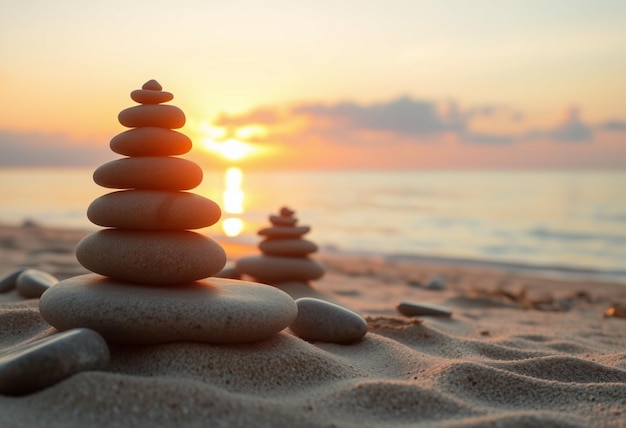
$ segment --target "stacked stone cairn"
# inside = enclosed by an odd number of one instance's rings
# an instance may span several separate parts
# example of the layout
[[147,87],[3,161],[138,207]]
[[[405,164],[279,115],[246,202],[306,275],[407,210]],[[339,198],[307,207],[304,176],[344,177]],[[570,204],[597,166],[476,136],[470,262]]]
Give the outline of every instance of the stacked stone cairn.
[[222,211],[216,203],[199,195],[184,191],[197,187],[202,181],[204,171],[194,162],[174,156],[187,153],[192,147],[190,139],[184,134],[171,130],[185,125],[185,115],[178,107],[160,104],[174,98],[171,93],[162,91],[158,82],[148,81],[142,89],[131,92],[131,98],[141,104],[124,110],[118,115],[121,125],[134,128],[113,138],[110,146],[114,152],[128,156],[105,164],[97,168],[93,175],[95,183],[106,188],[126,189],[109,193],[94,200],[88,208],[87,215],[91,223],[108,228],[89,235],[79,243],[76,252],[77,259],[88,270],[120,280],[146,284],[161,285],[183,283],[211,276],[226,264],[226,254],[218,243],[208,237],[188,230],[211,226],[219,220]]
[[282,207],[277,215],[269,215],[271,226],[258,231],[259,235],[266,238],[259,243],[260,255],[243,257],[237,261],[235,268],[238,273],[247,275],[260,282],[272,285],[288,282],[306,282],[321,278],[324,274],[324,269],[319,263],[309,257],[319,249],[314,242],[301,238],[310,231],[310,226],[297,226],[298,220],[295,216],[295,212],[287,207]]
[[235,265],[235,273],[242,276],[247,275],[258,281],[275,286],[288,292],[295,298],[299,294],[305,296],[295,299],[298,311],[296,318],[289,327],[292,332],[302,339],[313,342],[319,341],[339,343],[348,343],[360,340],[368,331],[367,322],[358,314],[339,305],[312,296],[319,295],[309,285],[309,281],[321,278],[324,274],[324,268],[309,256],[319,250],[316,244],[301,237],[310,232],[310,226],[298,226],[294,211],[286,207],[282,207],[277,215],[269,215],[271,226],[258,231],[259,235],[265,238],[258,244],[262,254],[240,258]]
[[152,79],[130,95],[139,105],[122,110],[118,117],[120,123],[131,129],[114,137],[109,145],[113,151],[126,157],[109,162],[97,168],[92,178],[102,187],[119,189],[93,200],[86,213],[91,222],[105,228],[85,237],[77,246],[76,255],[79,262],[92,273],[61,281],[41,295],[40,314],[50,324],[60,330],[84,327],[97,331],[108,341],[124,343],[143,344],[187,340],[215,343],[239,343],[264,339],[281,331],[295,319],[297,311],[294,301],[285,292],[263,284],[214,277],[226,264],[226,254],[219,244],[210,238],[192,230],[211,226],[219,220],[222,212],[216,202],[186,191],[200,185],[203,176],[202,169],[193,162],[176,156],[187,153],[193,147],[188,137],[174,130],[185,125],[185,115],[178,107],[162,104],[173,99],[173,95]]

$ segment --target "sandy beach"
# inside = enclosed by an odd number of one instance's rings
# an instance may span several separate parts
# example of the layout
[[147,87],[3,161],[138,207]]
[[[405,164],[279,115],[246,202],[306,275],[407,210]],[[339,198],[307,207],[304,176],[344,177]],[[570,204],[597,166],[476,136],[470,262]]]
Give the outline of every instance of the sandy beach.
[[[626,427],[626,319],[606,314],[611,307],[626,307],[626,284],[538,276],[486,267],[405,263],[384,258],[320,253],[315,258],[326,268],[326,275],[311,286],[296,285],[283,287],[292,297],[313,296],[345,306],[363,316],[369,324],[365,338],[353,344],[310,343],[295,336],[287,329],[267,340],[240,345],[214,345],[196,342],[175,342],[158,345],[124,345],[109,343],[111,358],[106,370],[82,372],[46,389],[25,396],[0,396],[0,427],[164,426],[311,427],[485,426]],[[23,266],[40,269],[62,279],[88,273],[75,259],[75,246],[87,232],[28,226],[0,226],[0,278]],[[38,299],[24,299],[15,290],[0,294],[0,356],[23,344],[56,333],[39,315]],[[395,309],[402,300],[440,305],[452,310],[452,317],[406,317]],[[258,248],[222,243],[230,261],[258,252]]]

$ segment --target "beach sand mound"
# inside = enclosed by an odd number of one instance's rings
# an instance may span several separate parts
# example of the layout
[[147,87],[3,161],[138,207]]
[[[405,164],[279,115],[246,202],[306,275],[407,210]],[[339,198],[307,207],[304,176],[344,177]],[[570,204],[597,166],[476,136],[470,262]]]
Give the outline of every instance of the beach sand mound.
[[[370,320],[370,333],[358,343],[349,345],[306,342],[286,332],[260,342],[236,345],[215,345],[192,342],[182,342],[148,346],[110,344],[111,362],[105,372],[84,372],[40,392],[20,397],[0,396],[0,425],[14,427],[155,426],[393,426],[429,424],[440,426],[591,426],[602,420],[602,426],[623,426],[626,395],[626,353],[623,347],[608,342],[624,340],[608,333],[623,328],[623,320],[596,320],[597,326],[605,335],[589,336],[590,327],[577,336],[559,337],[548,334],[549,328],[541,334],[521,331],[486,339],[450,333],[470,327],[462,320],[416,322],[410,319],[389,317]],[[19,344],[54,332],[38,316],[32,301],[2,305],[2,346],[5,351]],[[571,314],[540,314],[547,325],[557,316],[572,318]],[[524,322],[510,314],[517,326]]]
[[[315,287],[316,297],[326,296],[366,317],[370,331],[361,341],[347,345],[303,341],[286,330],[263,341],[233,345],[217,345],[195,342],[175,342],[156,345],[125,345],[110,343],[111,361],[104,371],[86,371],[38,392],[22,396],[0,396],[0,427],[76,427],[95,426],[118,427],[226,426],[233,427],[388,427],[413,426],[464,427],[558,427],[626,427],[626,319],[601,316],[613,301],[624,303],[626,286],[618,284],[601,284],[584,281],[545,281],[502,273],[414,265],[414,275],[427,276],[436,271],[448,278],[444,290],[433,291],[410,284],[385,262],[366,274],[344,274],[352,269],[348,260],[335,260],[342,269],[332,269]],[[37,299],[21,300],[12,292],[0,294],[0,354],[27,342],[56,333],[39,315]],[[395,305],[403,299],[449,306],[453,317],[406,318],[395,311]],[[527,284],[522,304],[506,293],[476,292],[477,278],[482,278],[482,284]],[[538,310],[533,307],[535,291],[548,289],[554,302],[566,295],[573,296],[567,310]],[[44,258],[51,274],[75,270],[72,266]],[[30,258],[27,253],[15,259],[30,261],[29,266],[41,268],[39,253]]]

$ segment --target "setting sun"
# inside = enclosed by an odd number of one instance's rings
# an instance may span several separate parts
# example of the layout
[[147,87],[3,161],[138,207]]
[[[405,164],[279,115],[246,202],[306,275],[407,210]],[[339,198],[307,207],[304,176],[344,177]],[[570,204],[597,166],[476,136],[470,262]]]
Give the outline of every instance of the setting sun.
[[217,126],[205,121],[201,121],[191,125],[196,131],[198,136],[199,146],[204,150],[211,153],[218,154],[225,159],[231,161],[238,161],[243,160],[251,156],[266,152],[266,148],[261,149],[258,145],[245,141],[251,138],[265,135],[266,131],[265,127],[253,125],[239,126],[231,130],[227,127]]
[[206,137],[203,141],[203,148],[209,151],[217,153],[230,160],[235,161],[243,159],[255,151],[254,147],[250,144],[236,139],[230,139],[220,142],[216,142]]

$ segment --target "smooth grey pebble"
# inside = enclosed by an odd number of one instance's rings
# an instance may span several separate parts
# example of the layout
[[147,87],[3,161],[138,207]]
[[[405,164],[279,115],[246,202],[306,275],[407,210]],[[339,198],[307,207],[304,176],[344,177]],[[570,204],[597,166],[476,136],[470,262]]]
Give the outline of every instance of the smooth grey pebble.
[[9,395],[23,395],[35,392],[53,385],[77,373],[84,371],[104,369],[108,365],[110,357],[109,347],[100,334],[90,329],[79,328],[70,330],[40,339],[23,345],[0,357],[0,394]]
[[18,277],[26,268],[22,268],[12,272],[0,279],[0,293],[4,293],[13,290],[16,286],[16,281]]
[[403,301],[397,306],[397,310],[402,314],[406,316],[444,316],[449,317],[453,314],[450,309],[441,306],[430,304],[426,304],[414,302],[407,301]]
[[26,269],[16,278],[16,286],[20,295],[27,298],[38,298],[49,288],[59,282],[57,278],[46,272],[34,269]]
[[367,322],[358,314],[346,308],[323,300],[307,297],[296,299],[296,303],[298,310],[298,314],[296,318],[289,327],[299,338],[309,341],[318,341],[336,343],[347,343],[356,341],[360,339],[367,333],[368,329]]

